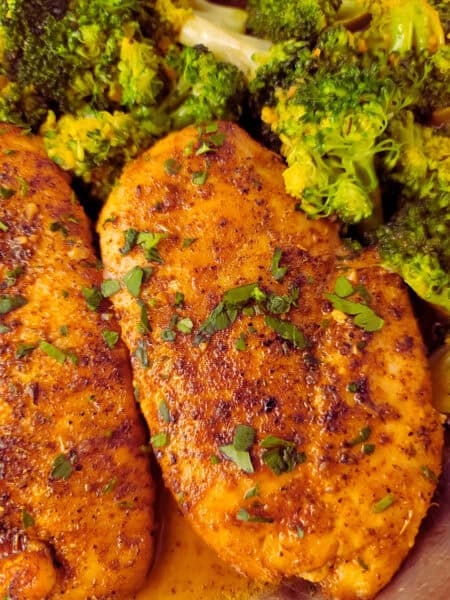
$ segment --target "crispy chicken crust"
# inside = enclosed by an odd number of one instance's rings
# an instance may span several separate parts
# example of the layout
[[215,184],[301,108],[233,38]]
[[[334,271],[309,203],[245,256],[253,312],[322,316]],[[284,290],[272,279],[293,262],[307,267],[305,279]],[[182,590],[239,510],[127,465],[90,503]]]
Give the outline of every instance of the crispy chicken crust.
[[[9,126],[2,126],[0,136],[0,271],[2,305],[0,351],[0,597],[18,600],[128,598],[143,584],[154,551],[152,538],[154,490],[147,459],[140,449],[146,438],[134,401],[130,368],[126,347],[120,342],[111,350],[101,335],[104,330],[120,332],[106,301],[96,311],[89,308],[81,290],[100,286],[102,277],[93,248],[89,222],[62,172],[47,158],[41,141]],[[7,310],[9,298],[23,297],[27,303],[13,310]]]
[[[377,266],[378,256],[372,252],[352,256],[339,240],[337,226],[326,221],[310,221],[294,209],[295,201],[284,192],[281,159],[256,143],[234,124],[220,123],[219,130],[225,140],[190,128],[170,135],[129,165],[102,211],[98,227],[106,276],[121,281],[135,266],[154,269],[144,275],[138,301],[125,287],[112,298],[132,360],[135,381],[165,482],[200,535],[226,560],[248,576],[274,582],[293,576],[319,582],[327,596],[340,599],[372,598],[390,579],[413,544],[420,523],[429,506],[440,468],[443,439],[441,422],[430,401],[430,379],[425,352],[405,287],[399,277]],[[299,289],[298,303],[285,315],[274,316],[294,323],[306,336],[307,346],[297,349],[266,324],[264,314],[238,314],[236,321],[196,346],[195,334],[229,289],[256,282],[262,291],[284,297]],[[325,294],[333,292],[338,275],[345,275],[357,291],[349,298],[357,303],[367,302],[385,322],[380,331],[368,332],[354,324],[354,318],[335,308]],[[251,426],[256,436],[248,449],[254,473],[248,473],[220,448],[231,444],[238,425]],[[267,436],[276,436],[286,442],[277,452],[294,447],[297,464],[277,475],[267,463]],[[145,232],[168,234],[157,244],[163,263],[146,259],[142,244],[125,244],[128,231]],[[275,249],[283,251],[278,266],[288,270],[280,282],[270,272]],[[193,322],[192,333],[178,331],[176,322],[189,317]],[[151,332],[142,327],[142,303],[146,304]]]

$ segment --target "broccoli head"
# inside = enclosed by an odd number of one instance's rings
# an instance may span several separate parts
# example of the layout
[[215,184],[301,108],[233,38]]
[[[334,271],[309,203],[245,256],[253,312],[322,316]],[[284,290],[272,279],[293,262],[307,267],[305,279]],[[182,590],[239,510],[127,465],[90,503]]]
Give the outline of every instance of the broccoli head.
[[249,15],[247,25],[248,30],[254,35],[277,42],[290,39],[305,40],[314,39],[326,26],[336,18],[336,14],[343,0],[248,0],[247,9]]
[[390,124],[390,135],[399,142],[401,150],[394,164],[385,165],[387,182],[398,185],[401,192],[400,208],[394,215],[391,221],[376,232],[380,253],[386,266],[398,272],[419,296],[450,313],[450,138],[438,130],[415,123],[412,113],[406,112]]
[[[301,209],[313,218],[324,217],[336,214],[346,223],[356,223],[371,216],[379,201],[378,180],[375,161],[378,155],[395,155],[398,149],[394,141],[382,137],[390,120],[405,104],[405,91],[398,87],[389,76],[387,59],[358,53],[353,46],[353,38],[346,30],[336,27],[320,37],[317,47],[312,50],[300,48],[295,62],[290,58],[277,64],[277,77],[271,80],[272,71],[267,68],[261,70],[269,86],[278,85],[272,98],[272,104],[266,104],[262,109],[262,118],[281,139],[281,150],[288,164],[284,177],[287,191],[300,200]],[[280,76],[279,69],[284,64],[290,70],[286,76]],[[263,79],[257,77],[258,85],[264,90]]]
[[179,48],[173,47],[166,57],[168,66],[173,69],[176,75],[173,86],[166,100],[161,107],[169,116],[172,128],[178,129],[190,124],[201,124],[215,119],[234,120],[238,119],[241,113],[245,87],[242,73],[233,65],[219,61],[216,57],[203,46]]

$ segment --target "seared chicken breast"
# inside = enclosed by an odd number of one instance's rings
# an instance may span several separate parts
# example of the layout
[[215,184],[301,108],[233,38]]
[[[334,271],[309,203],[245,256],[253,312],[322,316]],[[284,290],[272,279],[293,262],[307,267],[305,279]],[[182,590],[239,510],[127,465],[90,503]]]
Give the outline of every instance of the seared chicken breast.
[[107,302],[100,303],[101,270],[94,252],[89,223],[62,172],[47,158],[41,141],[9,126],[2,126],[0,136],[0,355],[0,597],[15,600],[128,598],[143,584],[152,556],[153,499],[154,493],[148,460],[140,449],[146,438],[135,404],[127,350],[118,339],[120,331]]
[[379,267],[376,253],[354,254],[340,242],[336,225],[326,221],[308,221],[284,190],[280,158],[260,146],[234,124],[223,124],[173,133],[129,165],[100,215],[98,229],[107,278],[120,283],[121,289],[112,298],[132,360],[135,382],[165,482],[200,535],[227,561],[250,577],[276,582],[285,577],[301,577],[320,584],[328,597],[343,599],[372,598],[390,579],[414,542],[418,527],[430,504],[440,466],[443,437],[440,419],[430,403],[430,378],[424,349],[407,293],[398,276]]

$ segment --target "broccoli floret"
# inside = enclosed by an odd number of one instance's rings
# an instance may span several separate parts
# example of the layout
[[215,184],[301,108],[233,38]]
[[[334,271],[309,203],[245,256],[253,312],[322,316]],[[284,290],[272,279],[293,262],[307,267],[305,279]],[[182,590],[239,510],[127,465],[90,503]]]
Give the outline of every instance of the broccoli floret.
[[401,145],[401,150],[395,163],[386,165],[388,171],[387,181],[399,185],[401,192],[401,206],[389,223],[383,226],[376,232],[380,252],[385,266],[399,273],[415,292],[421,297],[450,313],[450,137],[443,135],[441,131],[415,123],[412,113],[406,112],[390,124],[390,133]]
[[310,40],[316,38],[321,31],[336,18],[336,14],[341,4],[341,0],[248,0],[247,9],[249,15],[247,25],[249,31],[256,36],[269,39],[275,42],[291,39],[304,40]]
[[124,163],[134,157],[144,148],[149,146],[158,137],[167,131],[167,121],[158,122],[158,116],[148,110],[137,114],[120,112],[94,111],[87,108],[76,115],[67,114],[58,119],[52,111],[48,112],[47,120],[42,126],[40,132],[43,136],[46,149],[50,158],[65,170],[69,171],[88,184],[94,196],[100,199],[106,198],[120,173]]
[[245,87],[242,73],[233,65],[219,61],[216,57],[203,46],[173,48],[167,56],[167,64],[176,72],[176,79],[172,90],[162,107],[169,115],[172,128],[178,129],[190,124],[196,123],[201,124],[215,119],[236,120],[240,117]]

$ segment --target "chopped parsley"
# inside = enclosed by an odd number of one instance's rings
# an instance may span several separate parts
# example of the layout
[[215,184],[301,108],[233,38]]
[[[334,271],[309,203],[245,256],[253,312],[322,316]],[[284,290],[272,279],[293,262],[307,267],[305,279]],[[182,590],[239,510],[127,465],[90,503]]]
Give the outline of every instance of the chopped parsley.
[[183,306],[185,301],[185,299],[184,294],[178,291],[177,290],[175,297],[174,307],[175,306]]
[[275,280],[281,282],[287,272],[287,267],[280,267],[279,264],[282,257],[282,251],[280,248],[276,248],[273,255],[271,266],[271,273]]
[[124,246],[120,250],[121,255],[127,255],[135,246],[138,235],[138,231],[132,228],[128,228],[124,233],[125,241]]
[[373,505],[372,509],[374,513],[380,513],[384,511],[392,505],[395,501],[396,500],[394,495],[392,494],[388,494]]
[[136,266],[128,272],[123,278],[123,281],[127,289],[136,299],[139,295],[141,287],[144,277],[144,271],[140,266]]
[[208,170],[203,170],[205,171],[196,171],[192,173],[192,183],[195,185],[204,185],[207,180],[208,176]]
[[9,327],[3,324],[0,324],[0,334],[4,334],[9,332],[12,330]]
[[63,479],[64,480],[68,480],[72,474],[73,470],[72,462],[67,458],[65,454],[59,454],[54,460],[52,464],[51,475],[50,475],[52,479],[57,480]]
[[101,285],[101,292],[104,298],[106,298],[110,297],[116,293],[120,290],[120,284],[117,280],[107,279],[109,280],[104,280]]
[[60,222],[52,222],[49,227],[50,231],[52,232],[56,232],[60,231],[63,238],[67,238],[68,236],[68,231],[66,227]]
[[151,328],[148,316],[147,305],[141,300],[137,300],[140,307],[140,320],[137,326],[138,332],[144,335],[150,332]]
[[301,349],[305,349],[307,345],[307,341],[301,330],[297,328],[294,324],[288,321],[275,318],[276,317],[266,316],[265,321],[268,326],[283,339],[291,343],[296,348]]
[[380,330],[384,324],[384,320],[375,313],[375,311],[366,304],[358,303],[341,298],[334,294],[327,294],[326,296],[332,303],[334,308],[348,315],[354,316],[354,324],[367,332],[374,332]]
[[297,538],[299,539],[303,539],[304,537],[304,529],[299,526],[296,527]]
[[362,557],[358,556],[357,559],[358,563],[364,572],[369,570],[369,568],[367,564],[363,559]]
[[335,284],[334,292],[337,296],[341,298],[345,298],[353,294],[355,290],[354,289],[351,283],[347,278],[343,276],[339,276]]
[[291,472],[298,464],[302,464],[306,462],[306,454],[303,452],[297,452],[296,447],[283,446],[281,447],[276,447],[265,451],[262,456],[262,461],[277,475],[287,472]]
[[154,448],[159,448],[166,447],[169,443],[170,437],[169,439],[169,434],[166,432],[161,432],[151,436],[150,442]]
[[237,465],[244,471],[248,473],[253,473],[254,469],[252,464],[250,455],[248,451],[253,444],[255,439],[255,432],[252,427],[245,425],[238,425],[235,430],[233,442],[232,444],[221,446],[220,450],[223,454]]
[[436,474],[427,466],[422,466],[420,469],[421,473],[423,477],[436,484],[438,482],[438,478]]
[[182,242],[182,248],[184,249],[189,247],[199,239],[197,238],[184,238]]
[[102,332],[102,336],[105,342],[110,349],[113,349],[118,342],[120,337],[118,332],[117,331],[109,330],[103,330]]
[[251,515],[246,509],[242,508],[241,508],[237,514],[236,517],[238,520],[248,522],[268,523],[272,523],[273,522],[273,518],[268,517]]
[[0,186],[0,198],[3,199],[8,199],[12,197],[15,193],[15,190],[2,186]]
[[31,514],[30,514],[24,509],[22,509],[21,514],[22,521],[22,525],[25,530],[34,526],[35,524],[34,520]]
[[270,435],[265,438],[265,439],[261,441],[260,446],[266,449],[269,449],[281,447],[295,447],[295,443],[290,441],[285,440],[276,436]]
[[363,444],[361,448],[362,453],[366,455],[370,455],[373,454],[376,448],[375,444]]
[[84,287],[82,289],[82,293],[86,301],[88,308],[92,311],[96,311],[100,305],[103,298],[100,290],[94,286],[92,288]]
[[0,314],[6,314],[23,306],[28,303],[27,302],[26,298],[21,295],[14,295],[16,296],[8,295],[0,296]]
[[25,343],[20,343],[16,350],[15,355],[16,358],[20,359],[30,354],[35,350],[36,346],[35,344]]
[[367,426],[361,429],[358,435],[349,442],[347,443],[352,447],[364,442],[366,442],[369,438],[371,434],[371,428]]
[[259,496],[259,488],[258,483],[257,485],[253,487],[248,490],[247,491],[244,496],[244,499],[248,499]]
[[60,328],[60,332],[61,336],[66,337],[68,334],[68,329],[67,325],[62,325]]
[[186,318],[179,319],[176,325],[177,330],[184,334],[190,334],[192,331],[193,327],[193,323],[191,319],[187,317],[184,317]]
[[159,405],[158,410],[159,415],[163,421],[167,424],[169,424],[170,420],[170,415],[169,411],[168,406],[165,400],[162,400]]
[[102,495],[105,495],[112,492],[115,488],[116,487],[118,482],[118,477],[114,477],[103,487],[102,491]]
[[144,341],[143,340],[139,340],[136,349],[134,353],[135,358],[141,363],[142,367],[147,368],[149,367],[149,361],[146,346]]
[[7,225],[2,221],[0,221],[0,231],[5,232],[7,232],[9,229],[8,225]]
[[160,255],[157,247],[160,241],[169,237],[169,234],[165,233],[141,232],[137,235],[136,244],[140,246],[144,251],[144,255],[147,260],[155,262],[162,264],[163,261]]
[[239,338],[235,341],[235,346],[236,350],[241,351],[246,351],[247,349],[247,345],[246,343],[247,337],[246,335],[242,333]]
[[211,455],[210,458],[210,462],[212,465],[216,465],[221,463],[220,458],[216,455]]
[[64,364],[66,360],[67,356],[65,353],[47,341],[41,340],[39,344],[40,349],[44,352],[50,357],[60,364]]
[[165,161],[164,165],[164,169],[167,174],[171,176],[175,176],[176,175],[180,172],[181,168],[181,164],[174,159],[170,158]]
[[292,306],[297,306],[299,295],[299,288],[293,288],[288,296],[280,296],[272,294],[268,297],[266,304],[266,308],[269,313],[274,314],[281,314],[289,312]]

